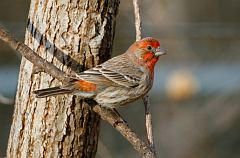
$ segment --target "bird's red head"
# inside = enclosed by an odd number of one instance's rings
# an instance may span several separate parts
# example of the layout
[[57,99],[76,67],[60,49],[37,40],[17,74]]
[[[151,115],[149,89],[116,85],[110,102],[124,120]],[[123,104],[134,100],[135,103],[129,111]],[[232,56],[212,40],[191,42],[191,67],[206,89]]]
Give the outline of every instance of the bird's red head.
[[166,54],[166,52],[161,48],[160,47],[160,42],[157,40],[151,37],[146,37],[148,38],[144,38],[139,41],[138,41],[131,45],[128,51],[130,53],[135,55],[139,60],[140,61],[146,64],[147,64],[148,68],[153,72],[154,71],[154,67],[159,58],[159,56]]

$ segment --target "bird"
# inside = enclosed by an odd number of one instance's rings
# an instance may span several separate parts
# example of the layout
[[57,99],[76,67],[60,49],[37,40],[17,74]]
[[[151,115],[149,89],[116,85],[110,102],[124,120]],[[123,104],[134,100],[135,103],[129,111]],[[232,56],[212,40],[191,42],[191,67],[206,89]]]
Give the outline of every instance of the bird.
[[103,63],[85,71],[76,74],[67,84],[60,86],[50,88],[42,89],[34,91],[37,98],[41,98],[63,94],[72,94],[78,96],[81,98],[92,99],[99,104],[104,107],[111,108],[116,108],[126,106],[127,104],[145,96],[152,87],[154,78],[154,68],[160,56],[166,54],[166,51],[160,46],[160,42],[156,39],[151,37],[147,37],[135,42],[128,48],[126,52],[122,54],[112,58]]

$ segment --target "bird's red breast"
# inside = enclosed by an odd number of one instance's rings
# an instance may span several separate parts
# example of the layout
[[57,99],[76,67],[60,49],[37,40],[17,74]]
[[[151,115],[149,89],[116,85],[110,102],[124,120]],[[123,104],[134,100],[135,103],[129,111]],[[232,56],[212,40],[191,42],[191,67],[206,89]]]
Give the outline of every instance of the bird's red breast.
[[156,56],[151,52],[146,52],[143,57],[144,60],[147,65],[148,68],[152,74],[152,78],[153,77],[154,71],[154,67],[157,61],[158,61],[158,57],[154,57]]

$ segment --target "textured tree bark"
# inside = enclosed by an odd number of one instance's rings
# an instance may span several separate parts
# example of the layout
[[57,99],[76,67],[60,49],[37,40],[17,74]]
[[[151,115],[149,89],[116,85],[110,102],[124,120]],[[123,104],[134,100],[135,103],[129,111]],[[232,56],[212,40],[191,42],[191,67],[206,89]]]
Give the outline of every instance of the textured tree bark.
[[[8,146],[7,155],[8,158],[20,157],[24,158],[31,157],[94,157],[97,149],[100,117],[90,109],[90,107],[76,96],[68,95],[38,99],[34,97],[32,92],[36,89],[45,88],[60,84],[59,81],[53,78],[49,75],[33,67],[32,63],[23,58],[20,69],[15,108]],[[25,37],[25,43],[42,57],[52,63],[65,72],[70,73],[73,71],[78,72],[96,65],[106,60],[110,57],[114,35],[115,21],[119,1],[101,0],[32,0],[29,13],[28,24]]]

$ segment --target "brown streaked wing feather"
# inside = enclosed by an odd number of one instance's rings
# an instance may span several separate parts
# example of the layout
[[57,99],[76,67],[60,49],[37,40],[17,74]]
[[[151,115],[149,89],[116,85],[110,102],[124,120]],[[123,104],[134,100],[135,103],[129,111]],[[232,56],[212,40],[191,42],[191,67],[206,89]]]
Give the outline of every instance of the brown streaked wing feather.
[[77,77],[81,79],[87,80],[93,82],[100,82],[115,85],[119,85],[127,87],[134,87],[138,86],[141,79],[141,77],[143,73],[140,68],[139,68],[134,65],[129,61],[128,63],[124,62],[124,63],[121,61],[127,60],[125,54],[124,54],[117,57],[111,59],[106,62],[91,69],[85,71],[79,74],[78,75]]

